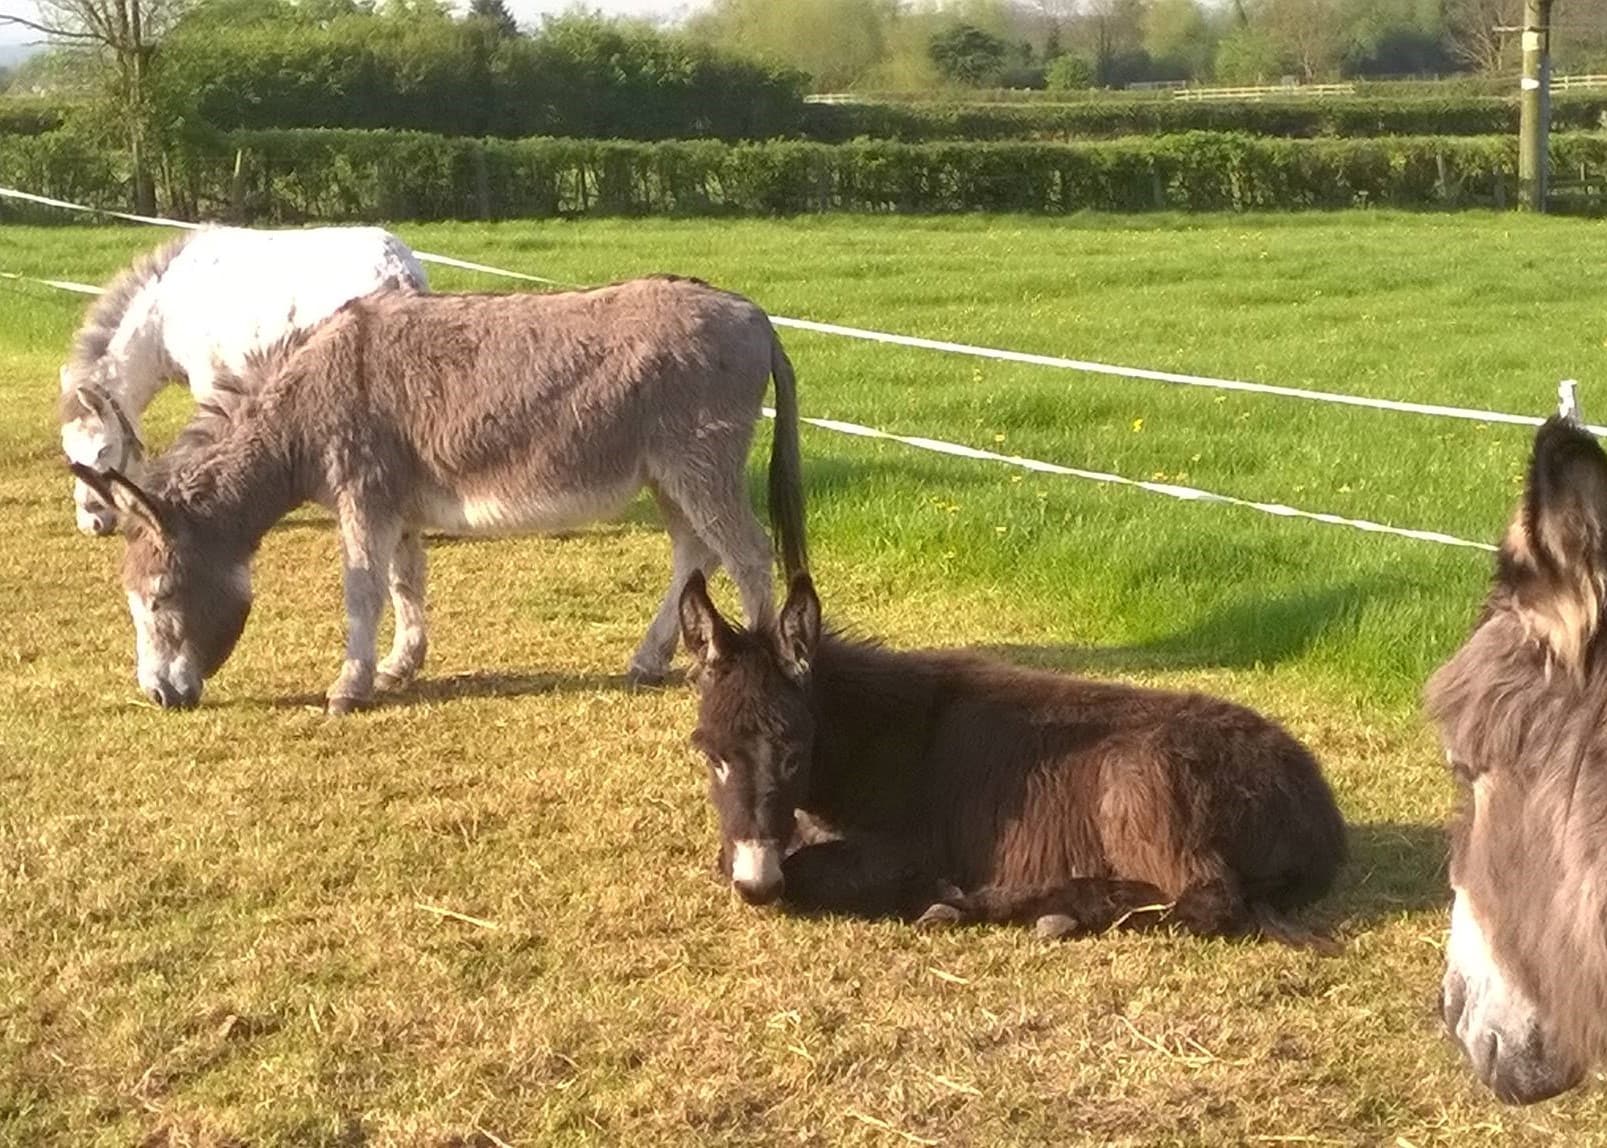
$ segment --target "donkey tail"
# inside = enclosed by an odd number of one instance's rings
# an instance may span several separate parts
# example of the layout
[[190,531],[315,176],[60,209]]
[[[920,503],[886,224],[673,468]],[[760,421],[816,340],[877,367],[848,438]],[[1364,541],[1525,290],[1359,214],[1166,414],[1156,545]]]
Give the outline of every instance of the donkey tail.
[[794,370],[778,338],[772,330],[772,357],[771,370],[774,382],[776,414],[769,472],[768,506],[774,543],[787,582],[808,567],[798,408]]

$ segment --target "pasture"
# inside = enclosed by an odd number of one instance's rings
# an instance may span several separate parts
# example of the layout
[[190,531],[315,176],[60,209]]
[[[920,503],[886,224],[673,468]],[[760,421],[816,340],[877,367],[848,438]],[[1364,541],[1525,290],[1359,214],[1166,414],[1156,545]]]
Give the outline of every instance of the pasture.
[[[85,300],[41,286],[0,282],[0,888],[0,1142],[109,1144],[994,1143],[1526,1144],[1591,1142],[1607,1124],[1601,1084],[1530,1111],[1500,1108],[1461,1065],[1435,1014],[1447,912],[1442,831],[1453,789],[1417,705],[1420,683],[1472,623],[1490,556],[803,430],[812,563],[829,622],[900,645],[962,645],[1107,678],[1210,690],[1264,710],[1317,751],[1352,826],[1352,860],[1335,895],[1310,916],[1345,941],[1342,957],[1150,934],[1047,944],[1014,929],[918,934],[901,925],[798,919],[742,906],[712,872],[718,835],[689,733],[695,702],[687,687],[631,691],[622,672],[668,577],[668,544],[645,499],[622,522],[563,537],[431,544],[432,648],[422,678],[396,702],[338,721],[320,709],[341,649],[339,566],[329,517],[304,509],[271,533],[257,561],[257,607],[238,650],[195,712],[159,713],[134,688],[132,630],[115,574],[121,544],[77,534],[55,432],[56,371]],[[1081,358],[1397,398],[1546,414],[1559,377],[1580,377],[1586,418],[1607,419],[1607,230],[1580,220],[1355,213],[1290,217],[834,219],[399,226],[414,246],[581,284],[674,270],[747,293],[772,313]],[[802,412],[1078,466],[1494,542],[1520,486],[1528,430],[1108,379],[781,330],[798,375]],[[27,228],[0,230],[0,270],[99,283],[164,234],[144,228]],[[189,400],[169,391],[148,420],[157,443],[181,425]],[[437,289],[508,289],[508,282],[431,266]],[[768,444],[749,463],[757,496]]]

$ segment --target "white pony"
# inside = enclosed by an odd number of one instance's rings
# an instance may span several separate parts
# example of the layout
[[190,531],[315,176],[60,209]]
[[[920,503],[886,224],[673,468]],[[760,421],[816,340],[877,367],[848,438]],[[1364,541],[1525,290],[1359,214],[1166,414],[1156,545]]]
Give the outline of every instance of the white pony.
[[[166,383],[181,376],[198,402],[211,396],[216,376],[247,377],[246,358],[322,321],[352,299],[384,288],[427,292],[426,276],[412,250],[392,233],[374,227],[324,228],[274,231],[211,227],[193,231],[136,261],[90,306],[61,375],[61,443],[69,460],[100,471],[139,472],[143,451],[139,435],[139,416]],[[82,481],[74,481],[78,529],[102,536],[116,529],[116,512]]]

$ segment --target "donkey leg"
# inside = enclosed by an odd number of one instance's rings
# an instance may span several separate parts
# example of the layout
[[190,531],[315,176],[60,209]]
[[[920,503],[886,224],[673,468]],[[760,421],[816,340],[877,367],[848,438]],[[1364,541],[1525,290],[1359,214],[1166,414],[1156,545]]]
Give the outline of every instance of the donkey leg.
[[395,631],[391,653],[378,665],[375,689],[382,691],[398,689],[410,682],[424,663],[428,645],[425,604],[426,562],[422,539],[416,531],[403,532],[392,556],[389,569],[389,585],[395,624]]
[[697,533],[684,512],[669,496],[655,486],[653,492],[662,513],[672,546],[672,573],[666,594],[642,641],[630,660],[629,675],[634,682],[655,683],[663,680],[674,656],[679,639],[679,600],[687,581],[694,571],[710,572],[718,565],[715,554]]
[[748,500],[740,455],[737,467],[730,475],[714,475],[704,485],[696,485],[679,476],[664,478],[666,493],[678,503],[698,535],[725,567],[739,589],[747,624],[760,625],[773,617],[774,606],[770,541]]
[[943,898],[928,908],[915,923],[922,928],[978,923],[1019,924],[1037,923],[1040,933],[1057,936],[1096,933],[1115,927],[1144,928],[1160,923],[1171,906],[1163,891],[1149,882],[1102,878],[1077,878],[1058,885],[1028,886],[990,886]]
[[783,859],[784,901],[789,910],[847,914],[865,917],[907,916],[912,906],[933,895],[931,885],[910,851],[885,837],[856,835],[803,846]]
[[347,626],[346,657],[339,675],[327,692],[329,713],[345,714],[371,700],[375,678],[377,633],[386,595],[387,574],[402,530],[399,522],[377,523],[368,517],[341,511],[339,525],[343,558],[343,579]]

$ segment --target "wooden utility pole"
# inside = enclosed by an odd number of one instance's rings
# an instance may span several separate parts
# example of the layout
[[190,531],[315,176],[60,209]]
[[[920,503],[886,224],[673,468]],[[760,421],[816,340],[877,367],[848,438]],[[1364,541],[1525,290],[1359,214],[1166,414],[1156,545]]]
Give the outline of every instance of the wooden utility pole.
[[1549,52],[1550,18],[1554,0],[1525,0],[1522,36],[1522,76],[1520,81],[1519,202],[1523,209],[1538,212],[1546,211],[1548,184],[1548,136],[1550,105],[1550,61]]

